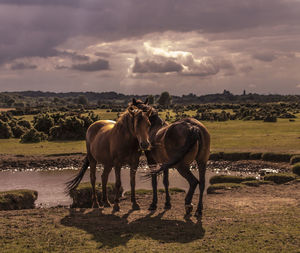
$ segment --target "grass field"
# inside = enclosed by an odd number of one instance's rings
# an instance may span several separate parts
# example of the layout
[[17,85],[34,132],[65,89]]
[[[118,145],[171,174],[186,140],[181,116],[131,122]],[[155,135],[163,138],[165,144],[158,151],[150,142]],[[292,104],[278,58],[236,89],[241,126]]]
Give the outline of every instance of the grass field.
[[[278,119],[278,122],[274,123],[268,123],[260,121],[244,121],[238,120],[222,122],[203,122],[210,132],[212,141],[211,146],[211,152],[217,152],[221,151],[228,152],[242,152],[246,151],[257,152],[263,152],[294,153],[300,153],[300,113],[293,123],[286,119]],[[0,139],[0,153],[9,154],[37,155],[62,153],[85,152],[85,141],[79,141],[43,142],[35,144],[22,144],[16,139]],[[94,111],[99,114],[101,119],[116,119],[118,113],[114,112],[108,112],[103,109]],[[166,111],[160,113],[161,117],[165,119]],[[187,113],[192,116],[195,112],[191,111]],[[26,119],[30,119],[31,116],[26,116]],[[175,114],[170,111],[171,116]]]
[[[204,215],[200,223],[193,217],[184,218],[184,192],[172,197],[172,209],[167,211],[163,210],[164,196],[159,193],[159,206],[157,212],[149,212],[147,208],[152,198],[151,194],[139,196],[140,211],[131,211],[130,197],[121,203],[121,212],[112,213],[112,208],[104,209],[86,209],[48,208],[14,211],[0,211],[0,242],[1,252],[187,252],[264,252],[299,252],[300,244],[299,226],[300,222],[299,190],[300,184],[297,184],[276,186],[268,185],[253,188],[248,187],[223,194],[207,195],[204,202]],[[198,196],[194,196],[195,202]]]

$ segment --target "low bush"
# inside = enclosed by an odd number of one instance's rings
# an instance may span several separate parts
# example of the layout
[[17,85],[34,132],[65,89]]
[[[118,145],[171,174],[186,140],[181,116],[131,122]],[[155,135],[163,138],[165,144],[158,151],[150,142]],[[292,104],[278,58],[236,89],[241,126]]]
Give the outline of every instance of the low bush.
[[13,134],[11,128],[8,123],[1,120],[0,121],[0,139],[8,139],[13,136]]
[[299,163],[300,161],[300,155],[293,155],[290,159],[290,164],[292,164]]
[[244,181],[249,181],[256,180],[256,178],[254,177],[243,177],[239,176],[221,175],[217,175],[210,178],[210,184],[230,183],[236,183],[238,184]]
[[69,116],[64,119],[60,119],[58,123],[58,125],[54,126],[50,129],[49,139],[52,140],[81,140],[85,138],[86,129],[85,128],[85,124],[84,120],[77,118],[79,117],[73,116]]
[[[90,182],[85,182],[87,183],[81,183],[76,189],[71,192],[70,196],[73,200],[71,207],[74,208],[80,207],[81,208],[91,208],[92,206],[92,188]],[[114,202],[115,194],[115,189],[114,184],[108,182],[107,187],[107,195],[110,202],[112,203]],[[100,184],[97,188],[96,186],[97,197],[100,205],[102,198],[102,194],[99,190],[99,186],[100,188],[102,186]],[[123,189],[122,187],[120,195],[122,195]]]
[[295,179],[295,176],[293,174],[289,174],[279,173],[277,174],[269,174],[265,176],[264,175],[264,180],[267,181],[271,181],[277,184],[282,184],[288,182],[289,182]]
[[207,194],[213,194],[220,193],[219,191],[225,190],[229,190],[239,188],[243,186],[242,184],[230,183],[219,183],[221,184],[216,184],[210,185],[207,189]]
[[44,134],[49,134],[50,128],[54,126],[54,121],[52,117],[47,113],[45,114],[40,114],[36,116],[34,116],[34,121],[33,119],[34,124],[34,128],[39,131],[42,132],[46,133]]
[[46,140],[48,136],[46,135],[42,132],[38,132],[36,129],[32,128],[33,129],[30,129],[21,136],[21,138],[20,142],[23,143],[37,143]]
[[241,184],[253,187],[257,187],[263,184],[268,184],[273,183],[269,181],[257,180],[252,180],[250,181],[243,181]]
[[37,191],[29,190],[14,190],[12,191],[0,192],[0,210],[10,210],[29,209],[34,208],[34,203],[38,196],[38,195]]
[[291,158],[292,155],[290,154],[285,154],[269,153],[263,153],[262,156],[262,160],[274,162],[289,162]]
[[294,164],[292,169],[293,173],[299,176],[300,176],[300,162],[295,164]]
[[31,125],[29,121],[23,119],[19,119],[21,120],[18,120],[17,124],[28,129],[32,128],[31,127]]

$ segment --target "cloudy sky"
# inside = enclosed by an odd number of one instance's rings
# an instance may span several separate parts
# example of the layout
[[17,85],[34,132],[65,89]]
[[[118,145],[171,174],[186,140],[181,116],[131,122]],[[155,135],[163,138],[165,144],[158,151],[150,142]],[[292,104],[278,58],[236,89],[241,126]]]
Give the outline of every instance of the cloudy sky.
[[198,95],[221,92],[225,89],[239,95],[244,89],[248,92],[290,94],[300,94],[300,0],[153,0],[149,1],[133,0],[0,0],[0,91],[40,90],[61,92],[74,91],[114,91],[130,94],[158,94],[166,90],[175,95],[194,93]]

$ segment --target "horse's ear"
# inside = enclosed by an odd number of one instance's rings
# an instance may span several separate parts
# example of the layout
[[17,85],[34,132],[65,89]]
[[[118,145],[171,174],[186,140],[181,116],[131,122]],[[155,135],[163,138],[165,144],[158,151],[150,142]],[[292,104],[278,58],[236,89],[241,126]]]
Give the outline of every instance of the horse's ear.
[[147,117],[150,117],[152,113],[152,109],[150,108],[146,113]]
[[148,97],[147,97],[144,103],[145,104],[147,105],[149,101],[148,102]]
[[132,105],[137,105],[137,102],[135,98],[132,98]]

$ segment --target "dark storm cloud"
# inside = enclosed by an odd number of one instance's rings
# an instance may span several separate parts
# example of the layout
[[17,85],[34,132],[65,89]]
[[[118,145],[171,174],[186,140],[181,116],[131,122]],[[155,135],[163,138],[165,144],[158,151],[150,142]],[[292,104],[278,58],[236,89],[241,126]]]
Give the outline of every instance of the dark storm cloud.
[[256,53],[255,53],[251,56],[255,59],[266,62],[271,62],[277,58],[276,54],[272,52],[258,52]]
[[132,73],[162,73],[175,72],[179,72],[183,70],[183,66],[171,60],[167,60],[164,62],[159,63],[151,60],[140,61],[139,58],[136,58],[135,61],[132,71],[134,72]]
[[13,70],[18,70],[31,69],[35,69],[38,67],[35,65],[29,64],[21,62],[17,63],[15,63],[11,65],[10,69]]
[[99,60],[92,62],[84,64],[73,64],[71,68],[75,70],[91,72],[104,70],[108,70],[109,68],[109,62],[107,60],[99,59]]
[[64,56],[69,57],[74,61],[87,61],[91,58],[85,55],[82,55],[78,54],[75,52],[62,51],[58,51],[57,54],[59,56]]
[[56,54],[55,48],[69,38],[76,36],[92,36],[104,41],[109,41],[138,36],[153,32],[174,31],[182,32],[195,31],[205,33],[213,33],[242,30],[246,28],[265,27],[274,27],[278,25],[285,26],[292,26],[298,24],[300,18],[299,11],[300,1],[266,0],[262,1],[258,0],[246,1],[235,0],[229,1],[214,0],[204,1],[160,0],[147,1],[133,0],[92,0],[88,1],[82,0],[54,0],[50,1],[38,0],[0,0],[0,64],[18,58],[35,56],[48,57]]

